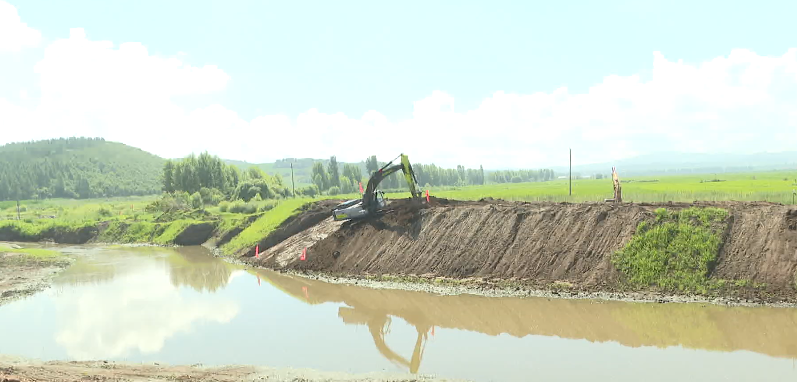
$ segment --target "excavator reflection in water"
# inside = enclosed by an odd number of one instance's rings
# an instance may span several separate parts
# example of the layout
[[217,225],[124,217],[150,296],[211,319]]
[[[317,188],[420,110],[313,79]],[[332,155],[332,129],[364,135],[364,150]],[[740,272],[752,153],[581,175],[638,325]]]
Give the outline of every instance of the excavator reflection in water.
[[[747,351],[776,358],[793,358],[797,357],[797,310],[777,308],[766,309],[730,307],[696,304],[642,304],[608,301],[597,303],[591,300],[565,299],[529,299],[482,297],[473,295],[445,296],[417,292],[371,288],[341,284],[335,284],[262,270],[250,269],[254,274],[282,292],[310,305],[330,303],[347,305],[338,308],[338,316],[346,325],[367,325],[377,350],[387,359],[408,369],[413,373],[419,372],[430,329],[442,328],[479,333],[490,336],[507,335],[511,337],[542,336],[602,343],[609,342],[632,348],[651,347],[662,349],[672,347],[719,352]],[[398,318],[415,327],[417,334],[412,356],[408,361],[390,348],[385,340],[390,331],[391,318]]]
[[[263,280],[285,293],[306,303],[313,305],[331,302],[343,303],[349,306],[338,307],[338,315],[345,325],[360,325],[367,326],[372,337],[374,344],[381,355],[391,362],[406,368],[413,374],[417,374],[420,368],[426,343],[430,333],[434,336],[434,325],[425,313],[415,305],[396,306],[400,312],[388,311],[374,307],[380,305],[372,303],[371,299],[376,296],[357,294],[346,294],[350,289],[341,285],[318,283],[313,281],[261,270],[251,270],[257,274],[258,281]],[[385,339],[386,335],[389,334],[392,321],[391,317],[400,317],[416,329],[417,335],[412,355],[408,360],[389,347]],[[314,285],[322,285],[326,288],[310,288]]]
[[391,319],[387,314],[359,307],[352,308],[348,307],[339,307],[338,316],[342,318],[344,323],[348,325],[365,325],[368,327],[378,351],[386,358],[392,362],[408,368],[411,373],[417,374],[420,366],[428,335],[433,327],[427,323],[419,325],[414,323],[417,333],[417,337],[412,356],[410,361],[396,353],[386,344],[385,335],[389,333],[390,329]]

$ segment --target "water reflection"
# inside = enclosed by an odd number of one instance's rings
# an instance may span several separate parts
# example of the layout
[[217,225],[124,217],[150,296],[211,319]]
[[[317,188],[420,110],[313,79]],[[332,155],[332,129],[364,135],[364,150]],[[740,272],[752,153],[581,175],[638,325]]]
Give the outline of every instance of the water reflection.
[[[797,309],[724,307],[712,305],[688,304],[652,304],[533,298],[526,299],[508,298],[492,298],[469,295],[441,296],[415,292],[365,288],[327,283],[258,270],[258,277],[307,304],[343,303],[349,306],[339,308],[338,316],[347,324],[364,325],[368,327],[376,347],[385,358],[402,365],[415,374],[419,368],[427,335],[437,327],[477,332],[493,336],[506,334],[516,337],[536,335],[601,342],[614,342],[633,348],[648,346],[663,348],[679,346],[687,348],[727,352],[745,350],[780,358],[797,358]],[[398,317],[415,327],[417,333],[412,358],[408,361],[395,353],[385,343],[384,338],[392,316]]]
[[155,266],[166,270],[173,286],[178,287],[187,286],[198,292],[215,292],[226,287],[236,266],[209,255],[208,250],[201,247],[181,247],[175,248],[141,247],[133,249],[121,247],[113,248],[89,247],[70,247],[64,250],[67,253],[80,253],[81,255],[74,264],[61,273],[53,282],[57,285],[64,285],[76,286],[89,284],[94,285],[106,283],[115,277],[140,272],[143,268]]
[[180,248],[171,253],[166,259],[169,263],[170,280],[174,286],[188,286],[199,292],[215,292],[220,289],[226,287],[236,266],[209,255],[199,247],[193,247],[191,248]]
[[181,292],[180,287],[187,286],[197,292],[214,292],[226,286],[235,267],[211,256],[202,247],[167,249],[162,248],[110,249],[86,247],[73,249],[84,253],[74,264],[54,280],[55,285],[70,285],[54,301],[57,315],[61,317],[55,337],[56,343],[63,346],[70,358],[82,360],[125,356],[134,350],[142,354],[159,353],[167,339],[181,333],[188,333],[198,325],[205,323],[226,324],[239,313],[239,306],[235,301],[207,296],[200,298]]

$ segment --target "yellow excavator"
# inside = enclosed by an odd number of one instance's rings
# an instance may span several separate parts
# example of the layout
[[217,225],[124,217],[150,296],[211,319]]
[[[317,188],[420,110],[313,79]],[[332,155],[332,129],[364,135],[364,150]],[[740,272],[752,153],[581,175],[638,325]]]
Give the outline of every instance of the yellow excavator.
[[[377,190],[378,185],[387,177],[400,170],[404,173],[404,177],[408,185],[413,200],[417,202],[421,201],[421,192],[419,188],[417,179],[408,158],[406,154],[400,154],[400,156],[391,161],[377,171],[371,176],[361,199],[354,199],[339,204],[333,210],[333,218],[337,221],[363,218],[374,215],[381,210],[386,207],[387,203],[384,197],[384,193]],[[402,162],[393,166],[393,162],[400,157]]]

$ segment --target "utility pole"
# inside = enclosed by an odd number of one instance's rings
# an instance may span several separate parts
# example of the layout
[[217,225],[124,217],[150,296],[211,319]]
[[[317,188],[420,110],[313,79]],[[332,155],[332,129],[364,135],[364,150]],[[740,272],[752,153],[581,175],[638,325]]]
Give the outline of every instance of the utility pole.
[[570,149],[569,154],[569,195],[572,196],[572,149]]
[[293,193],[294,199],[296,196],[295,186],[294,177],[293,162],[291,162],[291,177]]

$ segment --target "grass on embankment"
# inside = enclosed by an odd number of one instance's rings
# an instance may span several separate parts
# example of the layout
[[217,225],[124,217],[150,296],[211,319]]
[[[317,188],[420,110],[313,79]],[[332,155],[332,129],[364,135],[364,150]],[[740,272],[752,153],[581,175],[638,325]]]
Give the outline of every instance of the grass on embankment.
[[315,201],[315,199],[308,199],[296,199],[284,200],[275,207],[264,214],[226,244],[221,247],[221,250],[224,255],[230,256],[234,255],[247,248],[253,246],[260,241],[265,238],[282,223],[289,218],[301,212],[300,208],[305,204]]
[[724,280],[709,280],[708,276],[717,259],[722,240],[722,236],[727,226],[728,210],[711,207],[703,208],[693,207],[677,211],[669,211],[663,208],[657,208],[655,222],[640,222],[635,234],[625,247],[614,254],[612,261],[615,266],[625,277],[625,282],[636,287],[656,287],[669,291],[700,292],[705,294],[708,290],[725,284]]

